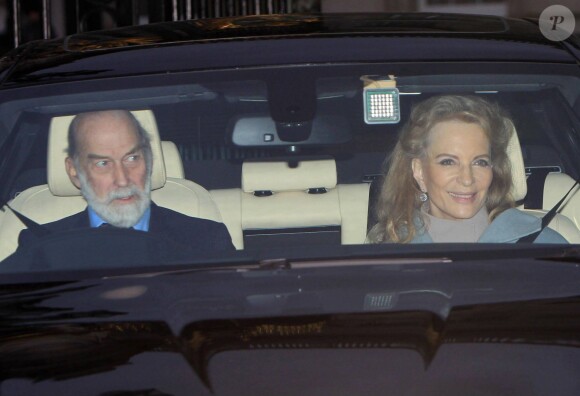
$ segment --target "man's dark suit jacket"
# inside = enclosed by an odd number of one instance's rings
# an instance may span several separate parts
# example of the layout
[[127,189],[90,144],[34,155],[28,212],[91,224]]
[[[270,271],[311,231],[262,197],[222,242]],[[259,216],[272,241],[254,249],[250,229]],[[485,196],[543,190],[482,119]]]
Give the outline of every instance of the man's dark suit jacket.
[[[149,229],[149,233],[154,234],[167,238],[172,241],[188,247],[193,250],[205,252],[234,251],[234,247],[227,229],[224,224],[209,220],[187,216],[169,209],[158,206],[152,202]],[[90,227],[88,208],[87,210],[51,223],[43,224],[46,229],[52,232],[65,231]],[[19,249],[35,241],[37,237],[28,229],[24,229],[19,236]]]

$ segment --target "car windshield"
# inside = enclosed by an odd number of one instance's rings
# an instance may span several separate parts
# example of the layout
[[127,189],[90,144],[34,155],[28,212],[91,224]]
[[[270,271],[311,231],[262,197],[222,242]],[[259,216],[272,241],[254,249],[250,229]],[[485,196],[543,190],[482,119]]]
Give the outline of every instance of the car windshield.
[[[177,70],[170,73],[151,72],[106,78],[107,69],[98,63],[82,69],[92,56],[58,67],[34,71],[34,64],[25,76],[14,72],[15,86],[0,93],[1,146],[1,200],[4,207],[0,217],[0,271],[46,271],[68,269],[125,268],[142,266],[261,262],[280,259],[307,260],[312,258],[387,257],[449,257],[474,248],[467,240],[439,240],[446,243],[462,242],[441,252],[432,236],[419,246],[406,240],[374,243],[372,227],[386,227],[381,220],[385,178],[398,142],[417,105],[442,97],[468,97],[496,104],[509,119],[516,138],[504,143],[510,163],[509,191],[515,210],[538,222],[568,191],[580,176],[580,72],[576,64],[473,61],[441,60],[434,62],[391,60],[387,51],[380,61],[360,61],[351,46],[341,61],[310,63],[292,62],[281,56],[278,64]],[[200,233],[166,238],[153,233],[84,230],[77,227],[48,231],[42,226],[86,211],[87,201],[71,177],[66,164],[71,120],[79,113],[130,110],[152,142],[151,204],[192,217],[226,225],[228,245],[199,250],[214,243],[211,227]],[[559,235],[559,239],[535,242],[552,242],[564,249],[580,242],[580,196],[571,192],[548,227]],[[427,182],[429,213],[438,225],[437,213],[452,214],[437,201],[440,189],[462,204],[478,200],[476,188],[453,189],[439,186],[433,176]],[[530,232],[503,236],[504,227],[480,243],[524,242],[529,246],[534,239],[523,238],[538,231],[539,224]],[[470,163],[472,175],[499,167],[485,145],[485,159]],[[20,231],[26,228],[37,238],[17,255]],[[418,194],[403,199],[420,200],[423,179],[411,181]],[[99,157],[97,167],[117,161]],[[139,59],[146,46],[128,53]],[[88,174],[88,184],[95,188],[94,175]],[[91,73],[106,77],[92,80]],[[169,46],[167,52],[181,49]]]

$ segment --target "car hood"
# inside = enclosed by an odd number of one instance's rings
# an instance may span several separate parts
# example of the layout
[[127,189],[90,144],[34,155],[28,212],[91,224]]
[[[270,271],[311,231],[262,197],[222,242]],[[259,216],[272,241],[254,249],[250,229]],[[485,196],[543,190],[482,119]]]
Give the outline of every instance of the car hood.
[[26,281],[3,286],[1,299],[0,351],[2,394],[131,394],[271,394],[277,389],[282,394],[384,394],[386,388],[397,394],[548,394],[556,383],[560,394],[577,394],[580,382],[572,372],[580,366],[580,288],[577,264],[533,259],[507,259],[438,263],[412,262],[382,265],[363,263],[357,265],[303,268],[183,270],[59,282],[33,283]]

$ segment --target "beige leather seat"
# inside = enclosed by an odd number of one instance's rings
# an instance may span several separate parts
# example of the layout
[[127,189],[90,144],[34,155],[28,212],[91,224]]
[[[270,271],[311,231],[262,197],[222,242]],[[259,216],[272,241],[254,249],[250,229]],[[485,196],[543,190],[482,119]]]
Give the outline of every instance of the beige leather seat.
[[[569,175],[562,173],[552,173],[547,175],[544,185],[543,198],[543,210],[550,210],[556,203],[560,201],[565,194],[571,189],[575,182]],[[560,212],[563,215],[571,219],[578,229],[580,229],[580,186],[576,186],[562,205]]]
[[[508,153],[512,166],[512,172],[513,184],[512,195],[516,201],[522,201],[525,197],[527,193],[527,187],[525,171],[521,148],[517,134],[514,127],[514,132],[507,148]],[[571,243],[580,243],[580,227],[569,217],[562,213],[556,215],[553,220],[549,223],[549,227],[558,232]],[[549,200],[544,199],[546,210],[538,210],[524,209],[523,207],[517,208],[523,211],[538,217],[543,217],[554,204],[559,201],[573,184],[573,181],[559,196],[547,199]],[[578,213],[578,208],[568,207],[567,212]],[[569,204],[575,204],[568,199]],[[561,193],[559,192],[552,195],[557,195]],[[580,206],[577,202],[576,206]],[[577,201],[580,198],[576,197]]]
[[218,205],[237,249],[265,246],[287,246],[317,244],[350,244],[365,243],[369,185],[338,185],[335,160],[328,160],[300,161],[293,167],[284,161],[268,162],[245,162],[242,168],[242,189],[211,190],[210,192]]
[[[49,135],[47,172],[48,184],[32,187],[22,192],[9,203],[12,207],[33,220],[42,224],[58,220],[82,211],[86,208],[86,201],[81,197],[80,192],[69,179],[65,169],[65,164],[68,128],[74,116],[56,117],[51,121]],[[152,184],[152,200],[159,205],[193,217],[199,217],[221,222],[221,215],[207,190],[197,184],[183,178],[183,169],[177,148],[169,141],[163,144],[167,152],[168,174],[175,177],[167,177],[163,153],[156,122],[153,112],[149,110],[141,110],[132,112],[150,137],[153,155]],[[0,222],[0,261],[17,249],[18,235],[24,226],[8,208]]]
[[161,141],[162,152],[165,166],[166,176],[169,178],[185,179],[185,175],[183,165],[179,151],[175,143],[168,141]]

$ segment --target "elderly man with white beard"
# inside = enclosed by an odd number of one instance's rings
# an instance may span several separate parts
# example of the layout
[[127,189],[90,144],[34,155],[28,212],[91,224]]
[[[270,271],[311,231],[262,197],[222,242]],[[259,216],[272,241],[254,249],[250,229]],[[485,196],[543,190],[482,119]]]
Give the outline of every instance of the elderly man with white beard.
[[[132,114],[125,110],[109,110],[83,113],[76,116],[70,126],[68,138],[68,156],[65,163],[67,173],[73,184],[79,188],[88,205],[86,210],[55,222],[42,225],[49,231],[54,232],[91,227],[95,228],[107,225],[119,228],[129,228],[162,236],[184,245],[193,250],[206,251],[234,250],[228,231],[223,224],[204,219],[190,217],[157,205],[151,201],[151,188],[152,154],[149,137]],[[19,248],[25,246],[36,238],[30,230],[23,230],[19,237]]]

